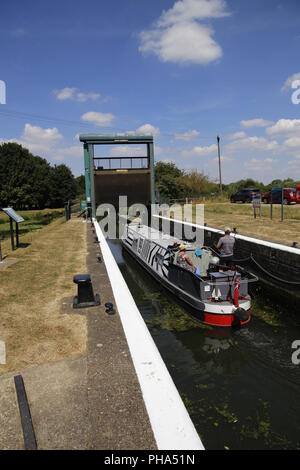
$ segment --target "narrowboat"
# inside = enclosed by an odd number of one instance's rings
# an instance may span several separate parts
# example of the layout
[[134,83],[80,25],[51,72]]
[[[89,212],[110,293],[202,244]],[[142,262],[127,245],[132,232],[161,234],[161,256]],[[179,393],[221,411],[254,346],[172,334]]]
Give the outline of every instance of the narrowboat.
[[[125,226],[122,238],[122,245],[135,259],[150,274],[162,285],[175,295],[174,296],[193,308],[199,321],[207,325],[221,327],[239,327],[247,324],[250,320],[251,298],[248,292],[248,283],[258,281],[257,277],[240,266],[220,266],[220,261],[211,248],[179,240],[150,227],[135,222]],[[185,251],[194,266],[192,270],[186,269],[179,261],[179,254],[181,245],[185,245]]]

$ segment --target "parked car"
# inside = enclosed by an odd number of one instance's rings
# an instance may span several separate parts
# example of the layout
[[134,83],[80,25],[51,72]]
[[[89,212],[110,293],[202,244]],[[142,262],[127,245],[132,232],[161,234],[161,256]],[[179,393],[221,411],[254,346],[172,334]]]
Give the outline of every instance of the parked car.
[[[283,204],[287,205],[288,204],[296,203],[296,188],[283,188]],[[272,192],[272,203],[280,203],[281,205],[282,199],[282,189],[280,188],[274,188]],[[269,193],[264,194],[262,198],[262,200],[265,204],[269,204],[271,201],[271,192],[267,192]]]
[[296,199],[296,203],[300,204],[300,185],[297,185],[296,188],[296,197],[295,195]]
[[247,202],[251,203],[254,196],[262,195],[261,191],[258,189],[243,189],[230,196],[230,201],[231,203],[240,202],[246,203]]

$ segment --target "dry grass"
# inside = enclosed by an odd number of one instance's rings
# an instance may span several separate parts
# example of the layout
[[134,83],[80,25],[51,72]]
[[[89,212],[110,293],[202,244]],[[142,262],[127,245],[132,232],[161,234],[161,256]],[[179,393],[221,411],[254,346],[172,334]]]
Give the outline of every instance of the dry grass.
[[82,272],[86,272],[86,224],[71,220],[66,224],[63,219],[59,219],[37,232],[31,232],[21,237],[20,241],[23,245],[30,244],[25,248],[20,248],[11,254],[9,240],[2,243],[2,251],[10,257],[19,258],[19,262],[4,270],[0,271],[1,300],[0,309],[0,339],[6,343],[6,365],[0,365],[0,374],[29,366],[36,365],[84,353],[86,346],[86,320],[84,316],[63,314],[60,312],[62,298],[74,296],[76,292],[73,275]]
[[[212,211],[205,204],[205,222],[210,226],[223,229],[227,226],[237,228],[238,233],[266,240],[284,244],[285,245],[291,245],[295,240],[300,247],[300,220],[289,218],[281,221],[280,214],[280,207],[273,207],[273,217],[271,221],[270,216],[270,207],[265,207],[261,217],[253,218],[253,209],[250,205],[244,208],[248,213],[240,213],[241,209],[234,205],[233,209],[230,204],[224,204],[222,213]],[[294,210],[295,215],[300,215],[300,206],[286,207],[286,216],[288,216],[288,211]]]
[[[204,221],[209,226],[223,230],[227,226],[232,228],[236,227],[239,234],[256,237],[265,240],[272,241],[283,244],[290,245],[295,241],[300,245],[300,205],[284,206],[284,220],[281,222],[281,205],[273,205],[273,217],[271,221],[270,216],[270,205],[262,205],[262,218],[258,217],[259,211],[257,208],[257,218],[254,220],[254,211],[251,204],[212,203],[210,202],[204,204]],[[192,220],[195,221],[195,216]]]

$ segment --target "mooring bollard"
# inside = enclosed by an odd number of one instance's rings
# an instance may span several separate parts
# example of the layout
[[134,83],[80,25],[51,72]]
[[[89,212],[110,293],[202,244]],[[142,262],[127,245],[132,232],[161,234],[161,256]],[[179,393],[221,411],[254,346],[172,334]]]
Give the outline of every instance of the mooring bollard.
[[115,314],[115,310],[113,304],[114,303],[108,302],[105,303],[106,313],[113,315],[111,314]]
[[78,286],[78,295],[74,297],[73,302],[73,308],[83,308],[100,305],[100,298],[99,294],[94,295],[93,288],[90,275],[88,274],[80,274],[74,276],[73,280]]

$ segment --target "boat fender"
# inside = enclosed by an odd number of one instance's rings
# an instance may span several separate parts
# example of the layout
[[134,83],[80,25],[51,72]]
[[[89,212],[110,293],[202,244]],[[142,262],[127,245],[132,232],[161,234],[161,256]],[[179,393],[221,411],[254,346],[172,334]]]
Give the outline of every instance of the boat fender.
[[233,312],[236,317],[242,322],[247,321],[249,316],[247,311],[243,308],[241,307],[239,307]]

